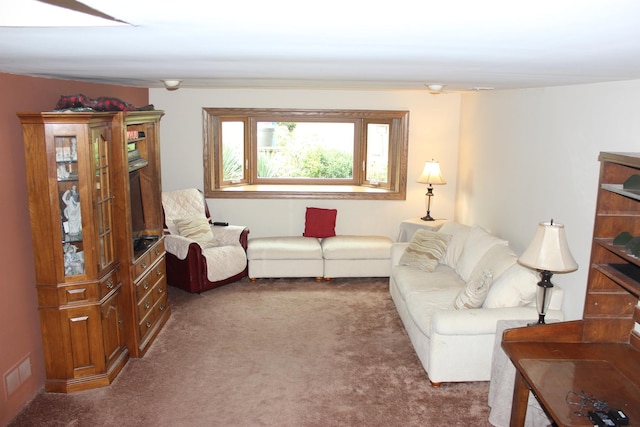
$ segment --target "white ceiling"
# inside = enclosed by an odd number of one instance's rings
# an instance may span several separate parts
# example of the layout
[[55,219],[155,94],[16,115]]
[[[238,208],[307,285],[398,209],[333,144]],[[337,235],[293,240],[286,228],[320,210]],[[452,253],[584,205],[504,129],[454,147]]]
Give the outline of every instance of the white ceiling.
[[[0,0],[0,72],[144,87],[162,87],[161,79],[183,79],[182,87],[262,87],[396,89],[423,89],[426,83],[444,83],[452,91],[489,87],[499,89],[536,87],[640,79],[640,0],[421,0],[326,0],[320,3],[295,0],[204,1],[200,0],[82,0],[85,4],[129,24],[121,24],[73,12],[33,0]],[[83,25],[83,18],[92,18],[92,22]]]

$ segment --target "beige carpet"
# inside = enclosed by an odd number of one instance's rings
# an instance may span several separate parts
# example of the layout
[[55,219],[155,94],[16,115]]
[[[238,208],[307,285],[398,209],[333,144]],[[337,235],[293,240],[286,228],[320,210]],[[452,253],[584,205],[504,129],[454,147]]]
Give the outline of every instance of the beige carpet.
[[305,279],[244,281],[196,295],[170,287],[169,294],[173,315],[145,357],[130,360],[111,386],[67,395],[46,393],[38,395],[10,426],[480,426],[489,426],[487,401],[488,383],[445,384],[440,388],[432,388],[412,348],[389,296],[387,279],[339,279],[325,284]]

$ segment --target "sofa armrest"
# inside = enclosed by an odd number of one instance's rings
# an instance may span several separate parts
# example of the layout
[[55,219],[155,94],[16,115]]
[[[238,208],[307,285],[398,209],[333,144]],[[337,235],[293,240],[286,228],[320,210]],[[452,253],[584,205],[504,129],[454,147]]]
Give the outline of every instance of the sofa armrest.
[[[443,335],[466,335],[495,334],[498,320],[524,320],[537,321],[538,315],[536,307],[522,307],[497,308],[491,309],[485,308],[453,310],[438,310],[434,312],[431,323],[431,331],[436,334]],[[556,310],[548,310],[546,318],[550,320],[556,320],[560,321],[564,320],[563,312]]]
[[405,250],[410,244],[406,242],[398,242],[396,243],[392,243],[391,248],[391,258],[390,256],[391,267],[398,265],[401,257]]

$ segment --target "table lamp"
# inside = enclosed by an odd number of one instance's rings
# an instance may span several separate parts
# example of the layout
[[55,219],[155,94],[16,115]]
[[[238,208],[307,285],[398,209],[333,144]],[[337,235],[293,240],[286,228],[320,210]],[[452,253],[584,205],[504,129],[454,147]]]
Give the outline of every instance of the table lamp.
[[578,265],[571,254],[567,243],[564,226],[561,224],[554,223],[552,218],[551,222],[539,224],[535,235],[532,242],[518,260],[520,264],[538,270],[541,276],[536,295],[536,305],[539,316],[538,324],[545,324],[545,316],[550,302],[553,285],[551,279],[553,273],[565,273],[577,270]]
[[434,221],[434,218],[430,214],[430,202],[433,195],[433,189],[432,185],[441,185],[446,184],[441,172],[439,162],[437,162],[432,159],[432,161],[427,161],[421,174],[417,181],[419,183],[429,184],[426,195],[428,199],[427,212],[425,216],[421,218],[424,221]]

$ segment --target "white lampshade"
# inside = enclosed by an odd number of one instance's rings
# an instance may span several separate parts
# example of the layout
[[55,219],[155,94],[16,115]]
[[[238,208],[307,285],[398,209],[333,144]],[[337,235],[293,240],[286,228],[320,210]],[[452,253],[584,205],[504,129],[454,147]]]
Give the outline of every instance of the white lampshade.
[[521,256],[518,261],[525,266],[542,271],[547,271],[557,273],[564,273],[577,270],[578,265],[570,252],[566,238],[564,225],[552,222],[539,224],[533,240],[529,246]]
[[421,174],[417,181],[419,183],[438,185],[447,184],[441,172],[439,162],[433,161],[427,161]]

